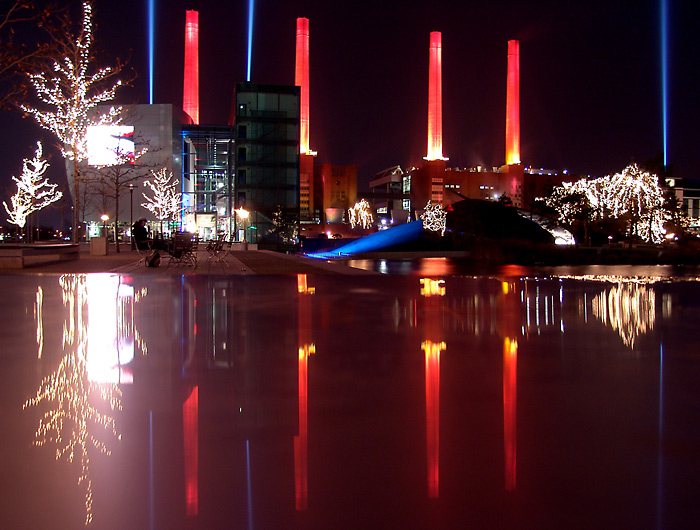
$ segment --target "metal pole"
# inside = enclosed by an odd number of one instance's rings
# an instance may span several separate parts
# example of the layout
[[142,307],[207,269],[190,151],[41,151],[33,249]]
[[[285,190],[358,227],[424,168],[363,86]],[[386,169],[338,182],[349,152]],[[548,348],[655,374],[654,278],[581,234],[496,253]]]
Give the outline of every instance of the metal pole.
[[133,184],[129,184],[130,198],[130,226],[129,224],[130,230],[130,241],[132,240],[133,236],[132,232],[133,226],[133,196],[134,186]]

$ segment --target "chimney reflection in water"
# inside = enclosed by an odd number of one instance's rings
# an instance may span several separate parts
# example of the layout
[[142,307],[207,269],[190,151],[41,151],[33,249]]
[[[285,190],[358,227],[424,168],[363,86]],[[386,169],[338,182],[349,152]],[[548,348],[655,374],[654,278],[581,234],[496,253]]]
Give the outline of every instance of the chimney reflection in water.
[[299,435],[294,437],[295,473],[295,504],[297,510],[302,511],[308,509],[308,420],[307,416],[308,398],[308,357],[315,352],[315,346],[312,342],[311,331],[312,325],[310,296],[314,294],[315,288],[307,286],[307,274],[297,274],[298,298],[298,384],[299,406]]
[[516,423],[517,381],[517,354],[518,346],[516,336],[518,324],[515,319],[519,314],[520,306],[515,286],[505,281],[501,283],[503,296],[500,316],[503,338],[503,404],[504,426],[504,448],[505,490],[514,491],[516,487],[516,435],[517,427]]
[[421,348],[425,353],[426,419],[427,469],[428,498],[437,498],[439,494],[439,420],[440,380],[440,357],[441,351],[446,349],[446,344],[442,340],[442,298],[445,294],[444,280],[434,280],[427,278],[420,279],[422,286],[420,293],[423,298],[423,314],[425,315],[424,330],[427,339],[421,343]]

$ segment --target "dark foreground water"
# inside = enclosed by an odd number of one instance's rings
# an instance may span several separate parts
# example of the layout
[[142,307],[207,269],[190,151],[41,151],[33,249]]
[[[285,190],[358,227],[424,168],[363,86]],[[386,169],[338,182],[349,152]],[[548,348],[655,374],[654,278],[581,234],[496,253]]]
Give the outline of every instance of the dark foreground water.
[[524,276],[513,267],[487,276],[237,277],[1,276],[0,431],[0,529],[75,529],[87,524],[98,529],[230,529],[697,528],[700,520],[700,325],[700,281],[649,278]]

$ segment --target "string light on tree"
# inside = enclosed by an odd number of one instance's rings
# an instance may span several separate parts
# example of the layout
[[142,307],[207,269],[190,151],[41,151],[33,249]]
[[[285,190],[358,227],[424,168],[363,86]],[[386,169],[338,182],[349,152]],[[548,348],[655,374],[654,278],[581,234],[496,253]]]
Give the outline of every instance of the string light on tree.
[[446,219],[447,213],[439,203],[433,204],[429,200],[424,212],[420,217],[423,223],[423,228],[430,231],[439,232],[441,236],[444,235],[446,227]]
[[648,242],[663,243],[665,231],[663,224],[669,217],[663,208],[665,201],[657,176],[641,170],[637,165],[633,164],[627,167],[620,173],[595,179],[582,179],[573,183],[564,183],[561,187],[556,187],[547,202],[558,210],[560,221],[570,223],[575,216],[580,205],[575,202],[566,199],[578,194],[584,197],[590,207],[593,219],[619,218],[626,217],[629,224],[629,235],[636,236]]
[[[79,222],[78,205],[80,176],[79,162],[87,157],[86,138],[88,125],[118,124],[121,107],[112,107],[106,113],[95,119],[89,119],[88,112],[98,105],[113,99],[116,91],[122,84],[121,80],[111,81],[112,77],[121,71],[122,67],[119,63],[114,67],[104,67],[91,72],[94,60],[92,25],[92,4],[86,0],[83,4],[83,15],[81,28],[77,36],[71,36],[69,20],[63,20],[66,31],[65,39],[55,44],[64,56],[54,61],[51,69],[47,72],[31,73],[27,74],[39,100],[50,108],[44,109],[22,104],[21,108],[36,119],[41,126],[54,134],[62,144],[62,153],[65,159],[69,189],[75,205],[75,224]],[[74,240],[77,241],[77,231],[74,230]]]
[[163,221],[171,218],[175,219],[182,210],[181,201],[181,193],[176,192],[179,181],[173,178],[172,172],[168,173],[165,167],[157,171],[151,171],[153,179],[144,181],[144,186],[152,188],[153,196],[151,197],[143,193],[143,195],[147,202],[142,204],[142,206],[152,212],[159,220],[161,224],[161,233]]
[[17,191],[11,198],[11,207],[4,201],[2,202],[9,217],[7,220],[21,228],[25,227],[27,216],[57,201],[63,196],[62,192],[56,190],[58,184],[50,184],[47,178],[42,177],[50,164],[42,157],[43,151],[41,142],[37,142],[37,148],[33,159],[24,159],[21,177],[12,177],[17,185]]
[[357,225],[362,229],[369,229],[373,224],[373,218],[369,204],[364,198],[362,200],[356,203],[353,207],[349,209],[349,219],[351,226],[354,229]]

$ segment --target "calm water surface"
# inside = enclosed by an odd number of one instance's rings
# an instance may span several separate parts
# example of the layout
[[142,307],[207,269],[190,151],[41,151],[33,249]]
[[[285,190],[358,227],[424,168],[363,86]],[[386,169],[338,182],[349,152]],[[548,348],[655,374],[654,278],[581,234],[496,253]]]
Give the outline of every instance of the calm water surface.
[[563,271],[564,278],[510,267],[480,277],[451,276],[434,261],[403,275],[352,276],[134,277],[108,275],[0,276],[2,349],[0,353],[0,528],[53,529],[168,529],[697,528],[700,517],[697,478],[700,474],[700,284],[689,274],[616,274],[622,270]]

